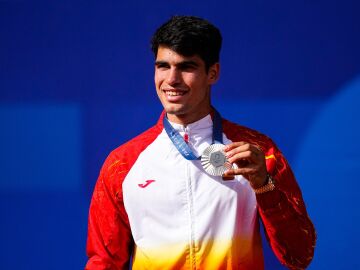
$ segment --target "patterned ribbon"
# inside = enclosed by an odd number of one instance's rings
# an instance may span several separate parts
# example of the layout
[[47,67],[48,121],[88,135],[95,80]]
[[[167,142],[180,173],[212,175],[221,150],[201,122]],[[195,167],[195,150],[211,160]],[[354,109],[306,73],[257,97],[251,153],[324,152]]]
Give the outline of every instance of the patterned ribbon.
[[[197,157],[192,151],[189,146],[184,140],[177,130],[174,129],[165,115],[163,119],[163,124],[166,132],[170,139],[181,154],[185,159],[190,160],[197,160],[201,159],[201,157]],[[222,127],[222,119],[220,114],[213,108],[214,113],[213,124],[212,140],[212,144],[217,143],[223,144]]]

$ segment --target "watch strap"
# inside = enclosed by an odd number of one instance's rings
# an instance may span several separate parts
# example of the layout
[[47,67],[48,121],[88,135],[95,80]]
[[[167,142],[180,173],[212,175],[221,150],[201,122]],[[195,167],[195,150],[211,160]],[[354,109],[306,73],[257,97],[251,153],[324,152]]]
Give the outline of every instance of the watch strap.
[[267,178],[267,184],[266,184],[263,186],[259,188],[255,189],[254,190],[255,194],[262,194],[267,192],[272,191],[275,189],[275,185],[274,181],[270,175],[268,173]]

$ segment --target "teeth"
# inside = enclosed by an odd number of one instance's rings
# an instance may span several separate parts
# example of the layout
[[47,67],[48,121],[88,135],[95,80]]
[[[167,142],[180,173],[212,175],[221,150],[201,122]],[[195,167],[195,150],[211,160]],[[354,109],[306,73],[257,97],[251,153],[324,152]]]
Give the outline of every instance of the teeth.
[[166,91],[166,94],[170,96],[182,96],[186,93],[184,92],[169,91]]

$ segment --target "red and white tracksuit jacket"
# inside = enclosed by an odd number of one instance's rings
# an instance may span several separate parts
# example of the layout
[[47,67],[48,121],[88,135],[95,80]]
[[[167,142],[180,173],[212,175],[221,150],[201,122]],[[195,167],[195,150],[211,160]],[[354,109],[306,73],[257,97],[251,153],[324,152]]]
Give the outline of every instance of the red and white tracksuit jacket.
[[[264,268],[258,216],[262,219],[271,246],[281,263],[292,269],[304,269],[314,256],[315,234],[314,228],[307,214],[300,190],[286,160],[269,138],[253,130],[223,120],[223,138],[224,144],[237,141],[245,141],[260,147],[265,152],[267,169],[276,183],[276,190],[259,195],[255,195],[248,181],[241,176],[225,181],[220,177],[210,176],[203,170],[199,160],[189,161],[183,158],[166,134],[162,124],[163,113],[156,125],[112,152],[106,160],[101,170],[94,192],[90,208],[88,228],[87,254],[89,258],[85,269],[129,269],[129,264],[134,269],[201,269],[208,270],[217,269],[256,270]],[[212,120],[209,114],[204,118],[185,127],[171,123],[181,135],[188,134],[190,146],[198,156],[212,143]]]

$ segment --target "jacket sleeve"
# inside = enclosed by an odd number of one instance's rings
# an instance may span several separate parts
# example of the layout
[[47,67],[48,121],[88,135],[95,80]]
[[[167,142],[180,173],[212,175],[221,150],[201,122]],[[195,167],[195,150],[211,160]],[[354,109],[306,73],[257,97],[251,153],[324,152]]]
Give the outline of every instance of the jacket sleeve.
[[290,168],[290,167],[280,151],[274,145],[266,151],[266,163],[268,172],[274,180],[276,189],[266,193],[256,195],[257,199],[259,213],[264,225],[268,240],[272,249],[282,264],[291,269],[303,269],[307,267],[313,258],[316,235],[314,227],[307,213],[300,189]]
[[88,260],[85,269],[92,270],[102,270],[129,269],[130,258],[134,246],[127,215],[123,204],[122,187],[122,180],[125,171],[118,167],[119,162],[113,159],[108,158],[101,171],[94,190],[89,212],[87,245],[86,249]]

